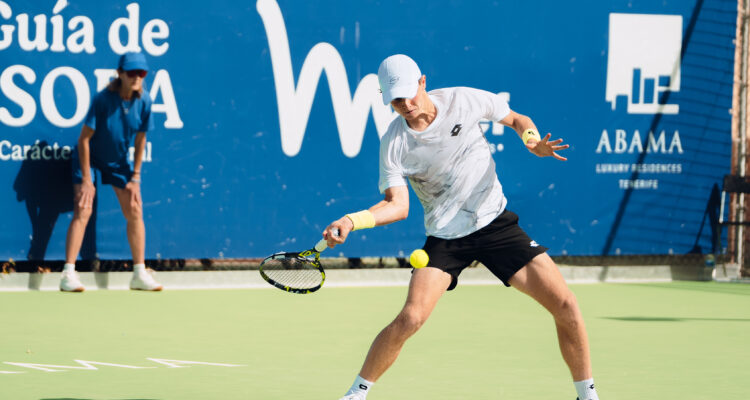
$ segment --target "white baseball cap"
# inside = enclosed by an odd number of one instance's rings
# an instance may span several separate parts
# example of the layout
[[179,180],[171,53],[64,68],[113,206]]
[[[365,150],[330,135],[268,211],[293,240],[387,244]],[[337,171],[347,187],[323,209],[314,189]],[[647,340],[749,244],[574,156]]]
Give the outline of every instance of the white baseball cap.
[[412,98],[416,96],[419,85],[419,80],[422,75],[420,70],[415,61],[403,54],[397,54],[388,57],[381,63],[378,72],[378,78],[383,99],[385,105],[389,104],[393,99],[400,98]]

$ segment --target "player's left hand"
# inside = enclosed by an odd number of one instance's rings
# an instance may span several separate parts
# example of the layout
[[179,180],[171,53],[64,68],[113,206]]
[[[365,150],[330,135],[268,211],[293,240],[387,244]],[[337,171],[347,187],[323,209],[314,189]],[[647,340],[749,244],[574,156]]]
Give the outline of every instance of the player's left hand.
[[526,145],[527,149],[534,154],[540,157],[544,157],[551,156],[562,161],[566,161],[568,159],[556,153],[561,150],[569,148],[569,144],[559,145],[563,142],[562,138],[550,141],[551,133],[549,133],[539,141],[532,139],[529,140]]
[[140,186],[140,182],[130,180],[126,185],[125,189],[131,194],[130,201],[132,206],[140,206],[142,202],[141,195]]

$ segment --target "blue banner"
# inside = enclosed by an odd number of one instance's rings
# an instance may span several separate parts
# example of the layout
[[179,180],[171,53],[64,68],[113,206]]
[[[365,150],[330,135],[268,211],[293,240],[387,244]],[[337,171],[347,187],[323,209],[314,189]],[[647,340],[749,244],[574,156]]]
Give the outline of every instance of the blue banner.
[[[541,130],[570,143],[567,162],[538,158],[527,152],[515,132],[489,120],[483,124],[511,210],[519,214],[522,227],[554,255],[673,254],[710,251],[717,237],[709,222],[715,213],[716,187],[729,169],[736,2],[717,0],[678,1],[614,0],[587,2],[585,9],[548,1],[470,3],[438,0],[429,3],[392,1],[310,2],[274,1],[156,2],[73,0],[28,1],[0,0],[0,185],[7,188],[1,196],[0,259],[63,259],[66,233],[73,210],[70,158],[93,96],[112,80],[118,56],[127,51],[144,51],[152,68],[144,82],[152,99],[155,130],[148,133],[142,180],[147,258],[259,257],[275,251],[311,246],[331,220],[377,203],[382,197],[377,188],[379,139],[396,113],[382,103],[375,73],[382,58],[401,52],[416,60],[427,77],[427,89],[467,85],[504,95],[513,110],[530,116]],[[354,234],[331,254],[349,257],[405,255],[424,243],[421,205],[412,194],[408,220]],[[98,184],[96,209],[82,251],[83,258],[130,259],[123,216],[112,189]]]

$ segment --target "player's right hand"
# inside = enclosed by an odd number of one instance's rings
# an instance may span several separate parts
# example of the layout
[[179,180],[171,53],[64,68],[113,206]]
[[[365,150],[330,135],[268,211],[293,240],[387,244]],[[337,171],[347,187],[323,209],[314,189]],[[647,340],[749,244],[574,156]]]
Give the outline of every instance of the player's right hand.
[[[328,226],[323,233],[323,237],[327,240],[328,246],[330,248],[332,248],[339,244],[341,244],[345,242],[348,235],[353,228],[353,222],[347,217],[345,216],[335,221]],[[334,234],[334,230],[338,230],[338,235]]]
[[83,179],[80,192],[78,204],[79,208],[92,208],[96,189],[93,183],[90,179]]

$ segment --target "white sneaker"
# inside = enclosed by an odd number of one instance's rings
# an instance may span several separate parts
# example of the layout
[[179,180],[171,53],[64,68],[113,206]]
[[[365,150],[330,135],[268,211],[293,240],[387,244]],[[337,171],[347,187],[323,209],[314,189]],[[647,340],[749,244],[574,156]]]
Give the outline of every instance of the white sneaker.
[[62,274],[60,284],[60,291],[69,292],[82,292],[86,289],[81,283],[78,276],[77,272],[73,270],[74,271],[63,271]]
[[362,395],[361,393],[352,393],[354,394],[349,394],[345,396],[338,400],[366,400],[366,395]]
[[130,290],[161,291],[164,287],[155,280],[152,275],[149,271],[144,271],[139,273],[135,272],[134,273],[130,283]]

